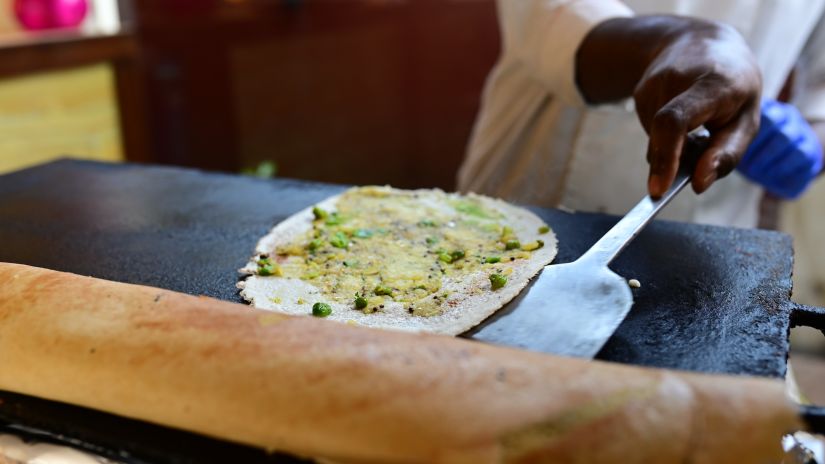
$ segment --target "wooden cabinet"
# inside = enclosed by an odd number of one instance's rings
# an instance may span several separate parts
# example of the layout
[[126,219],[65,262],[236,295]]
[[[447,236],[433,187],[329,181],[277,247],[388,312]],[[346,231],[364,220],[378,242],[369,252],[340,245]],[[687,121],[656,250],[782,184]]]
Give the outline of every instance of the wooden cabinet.
[[148,161],[149,157],[146,147],[145,120],[138,52],[133,39],[127,32],[107,35],[70,31],[53,31],[37,33],[9,32],[0,36],[0,172],[9,171],[68,155],[108,161]]
[[337,182],[391,184],[402,187],[431,186],[451,188],[475,117],[484,80],[498,53],[499,41],[494,0],[325,1],[207,0],[142,0],[134,4],[140,42],[146,58],[153,154],[161,162],[232,171],[266,160],[276,161],[282,176]]
[[103,161],[120,161],[124,159],[118,120],[117,100],[114,94],[114,81],[111,68],[106,63],[0,80],[0,106],[2,113],[0,120],[0,173],[6,172],[34,165],[67,155]]

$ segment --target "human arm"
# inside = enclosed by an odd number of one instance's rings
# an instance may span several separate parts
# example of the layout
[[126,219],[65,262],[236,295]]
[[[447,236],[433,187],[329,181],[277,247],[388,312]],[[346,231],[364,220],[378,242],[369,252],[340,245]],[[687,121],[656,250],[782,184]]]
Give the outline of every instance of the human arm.
[[695,191],[703,192],[717,179],[729,173],[736,165],[758,129],[761,76],[756,62],[744,41],[732,28],[718,23],[676,16],[638,16],[630,18],[615,18],[603,22],[592,29],[579,46],[576,59],[576,82],[586,101],[593,104],[614,101],[632,96],[636,103],[638,116],[649,137],[647,157],[650,167],[648,190],[653,197],[660,197],[671,185],[678,169],[683,144],[688,132],[703,124],[711,134],[710,143],[700,157],[693,174],[692,184]]

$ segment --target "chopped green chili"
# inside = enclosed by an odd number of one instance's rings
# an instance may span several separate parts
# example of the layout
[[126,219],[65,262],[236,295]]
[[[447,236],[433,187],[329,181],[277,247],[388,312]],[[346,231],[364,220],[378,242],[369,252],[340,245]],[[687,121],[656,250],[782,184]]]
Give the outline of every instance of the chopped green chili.
[[270,258],[266,257],[258,260],[257,265],[258,263],[257,273],[261,276],[268,276],[275,275],[279,274],[280,269],[277,264],[272,262]]
[[378,285],[374,290],[374,294],[378,296],[392,296],[392,289],[388,287]]
[[317,207],[313,207],[312,212],[316,220],[319,220],[327,218],[328,214],[328,212],[321,208],[316,206]]
[[329,241],[331,245],[335,247],[344,249],[348,247],[350,242],[348,238],[345,233],[339,231],[335,233]]
[[323,242],[319,239],[314,239],[308,243],[307,248],[310,252],[314,252],[315,251],[319,248],[323,246]]
[[507,250],[511,250],[515,249],[520,248],[520,242],[517,240],[509,240],[505,242],[505,249]]
[[438,259],[443,262],[448,263],[452,263],[454,259],[452,255],[443,250],[438,252]]

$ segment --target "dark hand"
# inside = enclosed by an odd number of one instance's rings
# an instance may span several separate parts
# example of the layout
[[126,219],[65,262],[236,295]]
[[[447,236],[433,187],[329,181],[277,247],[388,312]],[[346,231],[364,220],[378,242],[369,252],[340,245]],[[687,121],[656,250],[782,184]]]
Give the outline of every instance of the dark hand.
[[684,142],[688,132],[703,124],[711,134],[709,145],[701,155],[693,173],[692,186],[697,193],[703,192],[715,181],[733,170],[758,130],[761,76],[754,57],[741,37],[730,27],[708,21],[672,16],[642,16],[608,20],[594,28],[584,40],[578,50],[576,76],[579,88],[590,103],[609,102],[633,95],[641,123],[650,136],[647,157],[650,167],[648,191],[656,199],[671,186],[677,172]]

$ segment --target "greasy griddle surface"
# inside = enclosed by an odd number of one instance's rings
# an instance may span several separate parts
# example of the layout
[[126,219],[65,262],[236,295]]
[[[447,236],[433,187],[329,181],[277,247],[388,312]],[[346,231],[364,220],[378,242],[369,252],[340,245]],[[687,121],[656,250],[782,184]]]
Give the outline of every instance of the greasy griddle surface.
[[[241,301],[235,286],[238,276],[236,270],[244,265],[259,238],[275,224],[302,208],[342,191],[345,187],[282,179],[266,180],[172,168],[106,164],[64,160],[0,177],[0,260],[27,264],[118,281],[142,284],[233,301]],[[598,356],[602,359],[649,366],[779,377],[785,373],[792,259],[791,240],[784,234],[656,221],[611,266],[622,276],[639,279],[643,287],[634,291],[635,304],[629,316]],[[617,220],[611,216],[532,208],[554,228],[561,244],[556,262],[574,261]]]

